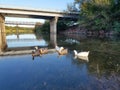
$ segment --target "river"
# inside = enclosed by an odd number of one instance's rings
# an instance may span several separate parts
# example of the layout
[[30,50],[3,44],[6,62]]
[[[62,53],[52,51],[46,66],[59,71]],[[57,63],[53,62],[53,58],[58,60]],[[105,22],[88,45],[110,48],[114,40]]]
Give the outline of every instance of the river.
[[[67,55],[59,56],[57,52],[53,53],[49,53],[41,56],[39,57],[35,57],[33,61],[31,54],[26,55],[6,56],[0,57],[0,90],[119,90],[120,88],[120,39],[117,37],[112,36],[110,37],[97,37],[99,38],[89,37],[80,35],[76,35],[72,34],[74,35],[63,36],[65,35],[58,35],[57,38],[57,42],[58,46],[62,46],[66,48],[68,48],[69,52]],[[19,38],[15,35],[9,35],[6,37],[7,39],[8,48],[15,47],[44,46],[49,46],[49,38],[45,36],[36,36],[33,34],[23,34],[25,35],[20,35]],[[74,58],[74,55],[73,50],[82,51],[90,51],[89,58],[88,56],[88,61],[80,59]]]

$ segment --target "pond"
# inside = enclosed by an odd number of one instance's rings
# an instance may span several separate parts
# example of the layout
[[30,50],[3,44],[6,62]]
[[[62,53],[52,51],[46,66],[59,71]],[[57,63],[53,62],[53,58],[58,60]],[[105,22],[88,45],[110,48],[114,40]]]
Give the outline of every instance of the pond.
[[[65,46],[63,47],[68,48],[69,52],[67,55],[65,55],[60,56],[57,52],[53,53],[49,53],[41,56],[39,57],[35,57],[34,60],[33,60],[31,55],[24,55],[10,56],[0,57],[0,90],[119,90],[120,86],[120,42],[119,38],[102,38],[84,37],[80,37],[80,35],[70,36],[72,35],[66,36],[61,35],[57,37],[57,40],[58,46]],[[75,49],[78,51],[85,51],[89,50],[90,51],[89,58],[88,56],[89,61],[87,61],[80,59],[74,58],[74,55],[73,50]],[[44,40],[48,42],[49,45],[49,41],[46,37]]]

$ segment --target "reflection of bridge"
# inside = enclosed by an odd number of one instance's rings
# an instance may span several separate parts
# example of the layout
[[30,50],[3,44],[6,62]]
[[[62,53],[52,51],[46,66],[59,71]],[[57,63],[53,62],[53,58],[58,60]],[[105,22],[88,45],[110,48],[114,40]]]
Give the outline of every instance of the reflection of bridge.
[[11,42],[22,41],[24,42],[28,41],[32,42],[36,40],[37,39],[7,39],[7,42]]
[[35,39],[7,39],[8,47],[11,47],[9,48],[14,47],[28,47],[31,46],[29,47],[34,46],[48,46],[47,42],[43,39],[39,40]]
[[65,12],[61,11],[45,10],[36,9],[24,8],[13,7],[3,6],[1,4],[0,9],[0,52],[6,48],[7,46],[6,40],[5,27],[5,17],[17,17],[32,18],[46,19],[50,20],[50,41],[52,45],[55,45],[56,41],[56,36],[57,28],[56,30],[57,24],[58,19],[59,19],[63,20],[62,19],[74,20],[78,20],[79,13],[73,12]]
[[[39,22],[27,22],[15,21],[6,21],[5,24],[10,25],[34,25]],[[40,22],[39,23],[42,25]]]

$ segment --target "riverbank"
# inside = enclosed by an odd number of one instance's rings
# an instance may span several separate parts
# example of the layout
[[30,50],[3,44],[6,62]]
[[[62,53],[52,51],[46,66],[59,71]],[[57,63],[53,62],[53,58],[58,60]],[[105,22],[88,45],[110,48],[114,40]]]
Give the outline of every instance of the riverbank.
[[[33,49],[28,49],[30,50],[7,50],[3,52],[0,53],[0,56],[6,56],[19,55],[32,54]],[[57,51],[54,49],[48,49],[48,53],[53,53]]]
[[114,31],[110,30],[105,31],[107,30],[89,30],[85,28],[82,28],[78,26],[75,26],[71,27],[63,32],[61,33],[66,35],[75,34],[79,34],[89,36],[104,36],[108,37],[112,35],[116,35],[118,34]]

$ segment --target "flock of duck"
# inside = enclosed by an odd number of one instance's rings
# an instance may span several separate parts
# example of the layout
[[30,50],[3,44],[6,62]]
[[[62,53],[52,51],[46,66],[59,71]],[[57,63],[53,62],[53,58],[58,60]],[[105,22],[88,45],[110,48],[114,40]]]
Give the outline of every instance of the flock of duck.
[[[40,56],[44,54],[47,54],[48,53],[48,49],[46,48],[38,48],[37,45],[33,51],[32,50],[32,54],[33,60],[35,56]],[[89,51],[79,52],[79,53],[75,50],[73,50],[74,54],[75,57],[73,58],[78,58],[83,60],[87,60],[88,62],[88,59]],[[68,54],[68,49],[66,49],[63,47],[61,47],[55,46],[55,48],[58,54],[60,55],[64,55]]]

